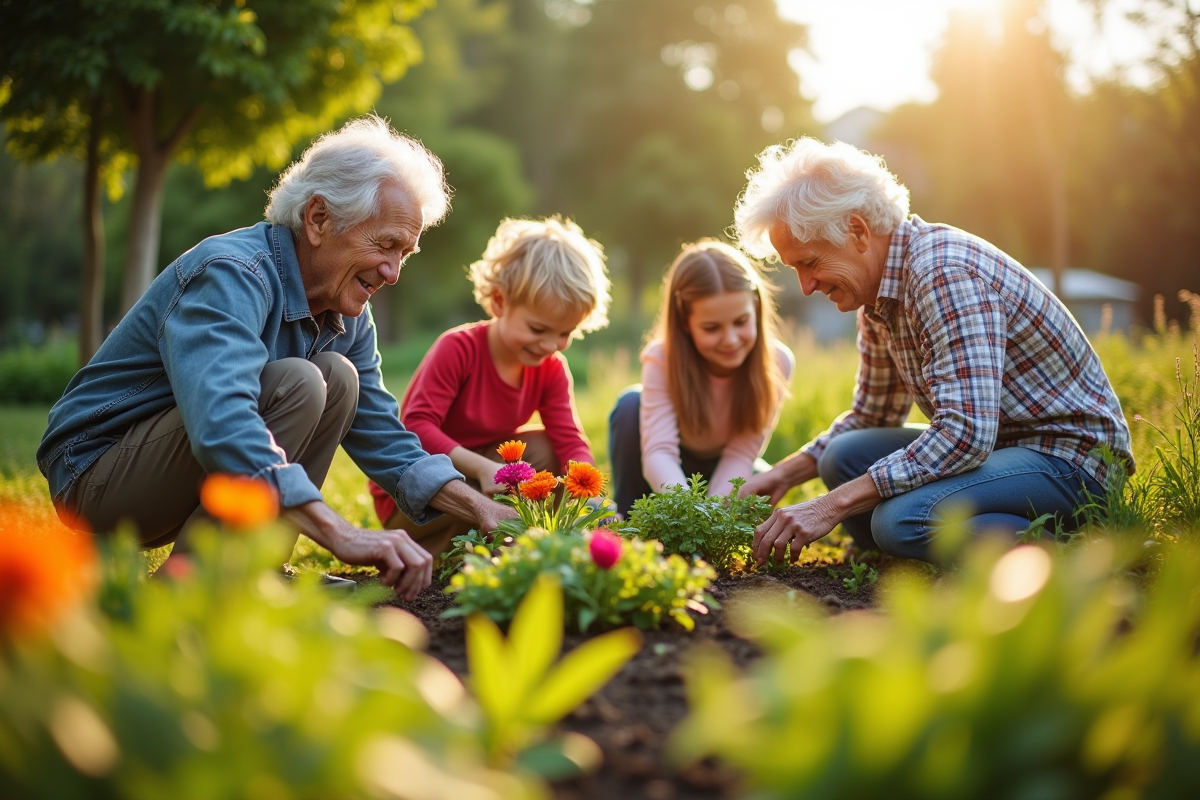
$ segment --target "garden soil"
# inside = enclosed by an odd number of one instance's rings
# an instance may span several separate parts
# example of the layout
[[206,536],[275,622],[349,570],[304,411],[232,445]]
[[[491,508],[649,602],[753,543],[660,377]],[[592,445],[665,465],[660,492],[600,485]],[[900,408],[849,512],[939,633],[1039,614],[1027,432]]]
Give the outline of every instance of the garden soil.
[[[694,800],[734,796],[739,790],[736,775],[719,764],[707,761],[675,768],[665,762],[664,749],[670,733],[688,712],[681,669],[685,652],[700,642],[716,643],[743,669],[761,655],[757,647],[729,630],[721,609],[697,618],[696,629],[689,633],[673,622],[665,621],[661,630],[646,631],[643,649],[604,688],[567,717],[560,728],[582,733],[597,743],[603,751],[604,763],[593,775],[554,784],[555,800]],[[711,593],[724,608],[744,593],[763,592],[785,595],[792,590],[811,595],[833,613],[872,606],[874,586],[850,593],[840,579],[851,574],[848,566],[836,566],[837,577],[830,576],[825,565],[792,567],[769,576],[755,574],[724,576],[714,583]],[[467,671],[463,619],[444,619],[439,615],[453,605],[452,598],[444,593],[445,583],[435,583],[411,603],[395,603],[419,617],[429,630],[429,652],[465,680]],[[567,634],[565,651],[585,640],[579,634]]]

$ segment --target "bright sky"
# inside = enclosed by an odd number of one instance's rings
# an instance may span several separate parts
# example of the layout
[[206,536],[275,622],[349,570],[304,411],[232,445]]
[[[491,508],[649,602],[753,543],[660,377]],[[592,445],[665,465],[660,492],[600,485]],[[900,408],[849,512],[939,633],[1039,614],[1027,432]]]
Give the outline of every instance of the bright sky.
[[[808,25],[810,53],[796,52],[792,66],[801,74],[803,93],[816,101],[813,110],[817,120],[827,122],[854,108],[866,105],[885,111],[909,101],[928,102],[936,98],[937,90],[928,75],[932,56],[943,35],[951,9],[971,9],[978,13],[992,13],[1005,0],[777,0],[782,16]],[[1049,0],[1045,20],[1054,34],[1056,46],[1069,48],[1073,57],[1068,79],[1077,90],[1086,88],[1088,74],[1105,74],[1116,65],[1129,65],[1147,53],[1147,46],[1135,28],[1123,19],[1117,4],[1110,4],[1101,35],[1080,0]]]

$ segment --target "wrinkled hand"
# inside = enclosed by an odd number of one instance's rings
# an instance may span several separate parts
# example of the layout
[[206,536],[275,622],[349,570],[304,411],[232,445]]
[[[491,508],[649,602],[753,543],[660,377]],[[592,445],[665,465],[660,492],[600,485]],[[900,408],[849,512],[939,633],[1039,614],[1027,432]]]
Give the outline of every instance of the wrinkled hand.
[[777,505],[783,498],[791,487],[791,483],[773,469],[750,476],[739,491],[739,497],[746,497],[752,495],[757,495],[769,497],[772,506]]
[[477,511],[477,519],[480,531],[490,540],[502,520],[516,518],[518,514],[514,508],[492,501],[481,503]]
[[765,564],[769,555],[774,550],[775,562],[783,562],[787,546],[790,542],[792,561],[798,560],[802,548],[831,532],[840,520],[829,508],[829,504],[824,496],[811,501],[776,509],[766,521],[756,528],[753,545],[753,552],[757,565]]
[[347,525],[329,548],[336,557],[347,564],[373,566],[379,570],[381,582],[395,591],[396,595],[406,601],[413,601],[420,592],[431,584],[433,557],[404,531],[399,529],[378,531],[360,529]]

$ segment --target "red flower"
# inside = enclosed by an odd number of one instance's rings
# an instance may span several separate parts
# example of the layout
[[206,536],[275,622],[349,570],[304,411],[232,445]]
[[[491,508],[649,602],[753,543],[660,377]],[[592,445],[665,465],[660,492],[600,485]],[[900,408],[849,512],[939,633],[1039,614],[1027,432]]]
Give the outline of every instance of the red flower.
[[623,543],[620,537],[610,531],[603,529],[597,529],[593,534],[589,544],[589,551],[593,561],[599,567],[606,570],[611,569],[619,560],[623,547]]

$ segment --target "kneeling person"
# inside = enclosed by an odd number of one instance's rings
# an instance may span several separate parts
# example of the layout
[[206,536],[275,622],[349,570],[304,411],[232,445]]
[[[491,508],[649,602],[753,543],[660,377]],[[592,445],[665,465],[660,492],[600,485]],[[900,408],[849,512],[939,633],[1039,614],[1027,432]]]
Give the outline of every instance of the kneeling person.
[[57,507],[85,520],[96,533],[110,532],[122,519],[134,523],[146,548],[176,541],[189,519],[199,514],[199,485],[209,472],[251,476],[267,481],[276,489],[286,518],[345,563],[378,566],[383,582],[408,599],[430,583],[431,558],[402,531],[366,531],[350,525],[323,502],[320,490],[338,445],[415,520],[428,521],[444,510],[472,518],[487,531],[513,512],[471,490],[447,457],[427,453],[399,421],[396,401],[382,385],[374,324],[367,303],[377,289],[396,282],[403,261],[416,250],[420,233],[443,218],[449,201],[440,161],[416,141],[398,134],[377,118],[363,118],[319,139],[283,174],[270,196],[265,222],[204,240],[161,273],[72,382],[52,411],[37,457]]

